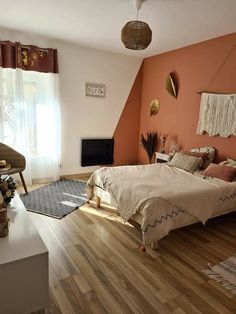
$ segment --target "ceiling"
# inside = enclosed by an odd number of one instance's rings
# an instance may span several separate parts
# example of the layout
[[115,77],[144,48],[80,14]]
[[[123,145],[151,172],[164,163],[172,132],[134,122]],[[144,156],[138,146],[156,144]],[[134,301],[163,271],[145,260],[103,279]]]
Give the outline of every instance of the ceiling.
[[146,0],[143,4],[142,8],[139,14],[139,19],[148,23],[153,31],[153,39],[151,44],[146,50],[140,51],[135,51],[127,50],[120,41],[120,31],[123,25],[129,20],[135,19],[136,15],[136,9],[134,4],[134,0],[42,0],[38,1],[34,0],[0,0],[0,26],[16,30],[49,36],[53,39],[59,39],[64,40],[88,47],[140,57],[146,57],[201,41],[202,41],[236,31],[236,0]]

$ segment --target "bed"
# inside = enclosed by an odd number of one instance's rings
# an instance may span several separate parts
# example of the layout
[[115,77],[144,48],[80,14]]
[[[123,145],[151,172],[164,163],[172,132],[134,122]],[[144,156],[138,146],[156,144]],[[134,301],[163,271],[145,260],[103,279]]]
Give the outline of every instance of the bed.
[[143,245],[150,245],[155,250],[158,246],[158,241],[165,236],[172,230],[198,222],[205,224],[208,219],[228,213],[236,210],[236,182],[227,182],[219,179],[202,176],[201,172],[197,171],[192,174],[176,167],[172,167],[167,164],[157,163],[158,164],[131,166],[107,167],[103,167],[95,171],[90,178],[87,184],[87,194],[89,199],[96,197],[116,208],[125,223],[131,220],[139,224],[142,235]]

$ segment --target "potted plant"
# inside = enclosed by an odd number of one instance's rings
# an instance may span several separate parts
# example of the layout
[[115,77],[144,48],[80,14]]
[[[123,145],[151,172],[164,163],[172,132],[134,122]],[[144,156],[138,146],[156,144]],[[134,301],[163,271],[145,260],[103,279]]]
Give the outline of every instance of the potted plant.
[[145,150],[147,154],[149,159],[149,163],[153,162],[152,161],[153,155],[154,155],[157,144],[157,132],[147,132],[146,139],[145,137],[142,133],[141,136],[141,142],[142,146]]
[[12,177],[10,177],[2,178],[0,174],[0,191],[2,195],[4,203],[5,206],[9,205],[11,201],[15,194],[16,186],[15,182],[14,182]]

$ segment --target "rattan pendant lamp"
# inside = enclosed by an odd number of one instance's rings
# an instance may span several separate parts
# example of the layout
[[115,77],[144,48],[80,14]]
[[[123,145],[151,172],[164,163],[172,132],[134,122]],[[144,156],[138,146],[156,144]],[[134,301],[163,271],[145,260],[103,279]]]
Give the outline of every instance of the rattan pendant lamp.
[[125,24],[121,31],[121,40],[124,45],[127,49],[136,50],[142,50],[147,48],[151,42],[152,38],[152,32],[148,24],[142,21],[138,21],[138,13],[142,6],[142,3],[147,0],[134,0],[136,6],[137,12],[137,19],[133,21],[129,21],[129,22]]

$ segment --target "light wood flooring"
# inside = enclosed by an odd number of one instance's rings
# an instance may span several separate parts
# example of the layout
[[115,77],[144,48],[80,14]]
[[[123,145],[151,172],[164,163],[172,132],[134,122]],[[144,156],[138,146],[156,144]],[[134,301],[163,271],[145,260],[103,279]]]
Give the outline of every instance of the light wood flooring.
[[[172,232],[159,242],[159,251],[153,251],[149,249],[144,253],[140,251],[141,237],[138,231],[128,223],[124,224],[112,209],[107,208],[96,210],[86,204],[61,220],[55,219],[38,214],[30,213],[32,219],[41,236],[49,250],[50,266],[50,305],[46,313],[62,313],[66,314],[75,313],[146,313],[173,313],[177,314],[188,313],[219,313],[223,314],[236,313],[236,298],[214,281],[207,278],[201,273],[201,269],[206,269],[208,262],[215,264],[236,253],[236,213],[210,220],[205,226],[196,224]],[[29,190],[39,187],[39,185],[33,185]]]

